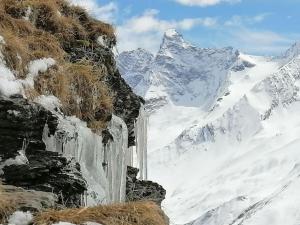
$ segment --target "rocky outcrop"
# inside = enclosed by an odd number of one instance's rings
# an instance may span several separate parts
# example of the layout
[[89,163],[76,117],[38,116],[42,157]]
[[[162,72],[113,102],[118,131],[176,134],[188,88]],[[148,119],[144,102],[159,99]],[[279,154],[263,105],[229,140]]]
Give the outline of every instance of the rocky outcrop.
[[[145,103],[143,99],[135,94],[130,87],[123,78],[117,68],[115,59],[114,54],[112,51],[112,44],[105,46],[106,45],[98,46],[75,46],[65,49],[66,52],[68,52],[71,62],[75,63],[81,60],[87,59],[92,62],[99,67],[103,68],[109,75],[106,78],[106,83],[112,91],[114,99],[113,104],[113,113],[124,120],[128,128],[129,133],[128,142],[128,146],[134,146],[135,142],[134,125],[135,121],[139,115],[139,111],[141,106],[141,103]],[[111,113],[107,112],[103,112],[99,113],[106,116],[106,118],[111,119]],[[114,43],[114,40],[106,41],[110,43]]]
[[45,209],[50,208],[56,208],[60,206],[56,204],[58,200],[56,195],[52,193],[48,192],[35,191],[31,190],[25,190],[25,189],[9,185],[1,185],[0,197],[2,197],[2,201],[5,200],[10,201],[10,206],[14,208],[14,210],[29,211],[35,212],[39,212]]
[[42,140],[43,130],[46,123],[48,124],[49,129],[51,133],[54,133],[57,125],[56,117],[52,115],[52,113],[46,110],[41,106],[37,104],[31,103],[24,99],[20,96],[12,96],[10,99],[0,96],[0,155],[1,161],[5,161],[7,159],[15,157],[20,154],[17,152],[22,149],[26,146],[27,151],[33,152],[37,150],[45,149],[45,145]]
[[4,178],[6,183],[20,187],[28,188],[36,190],[56,193],[59,197],[59,202],[67,206],[81,206],[81,196],[86,189],[86,183],[81,174],[79,164],[69,161],[57,153],[41,150],[26,154],[28,160],[28,164],[6,166],[3,168],[4,174]]
[[[144,100],[133,92],[131,88],[122,77],[116,66],[114,54],[112,51],[112,45],[102,46],[75,46],[64,49],[69,54],[70,60],[73,63],[77,62],[81,60],[87,59],[92,62],[96,65],[104,70],[109,74],[106,78],[106,83],[112,91],[114,99],[113,104],[113,113],[123,119],[127,125],[129,131],[128,146],[135,146],[134,123],[139,115],[139,110]],[[111,120],[111,112],[102,111],[98,113],[106,118],[100,118],[103,120]],[[109,43],[113,43],[113,40],[110,40]]]
[[128,143],[129,147],[135,145],[135,143],[134,124],[139,115],[139,111],[141,107],[141,103],[145,103],[143,99],[132,92],[132,90],[129,86],[121,76],[118,70],[116,70],[114,74],[108,78],[108,83],[111,87],[111,88],[115,93],[114,106],[114,110],[115,114],[123,119],[127,125],[129,134],[128,141]]
[[29,189],[54,193],[59,196],[59,203],[63,203],[64,205],[77,206],[81,205],[81,196],[86,189],[86,184],[80,173],[80,168],[78,164],[68,160],[55,152],[46,151],[46,147],[42,139],[44,127],[47,123],[50,133],[53,134],[57,126],[57,118],[49,111],[37,104],[30,102],[16,95],[15,98],[0,98],[0,155],[1,159],[0,163],[3,171],[1,176],[5,183]]
[[[66,206],[76,207],[82,205],[82,196],[87,189],[85,198],[86,204],[95,204],[88,202],[97,199],[97,204],[104,201],[110,191],[117,196],[116,201],[123,201],[125,197],[126,162],[125,156],[129,155],[128,147],[136,145],[135,141],[138,134],[135,127],[144,100],[135,94],[122,77],[117,68],[113,48],[116,44],[116,38],[112,26],[93,19],[83,9],[71,6],[65,1],[28,1],[29,14],[25,21],[22,12],[27,8],[27,4],[20,4],[18,0],[0,2],[4,9],[1,12],[9,22],[1,23],[1,30],[0,67],[5,68],[5,80],[9,85],[13,79],[13,86],[9,86],[8,90],[13,89],[12,93],[1,86],[4,91],[0,93],[0,178],[6,184],[33,190],[53,193],[58,196],[57,202]],[[159,189],[158,185],[149,182],[141,183],[135,179],[135,184],[141,192],[140,196],[146,199],[149,191]],[[8,51],[16,45],[5,35],[4,28],[8,29],[16,38],[15,42],[25,46],[23,52],[16,46],[15,51]],[[44,58],[54,63],[44,68],[39,68]],[[18,10],[18,16],[7,9],[14,4]],[[19,34],[19,29],[28,28],[26,35]],[[13,29],[6,24],[15,23],[15,19],[19,19]],[[26,97],[40,103],[41,105],[25,99]],[[111,181],[113,188],[108,185],[107,179]],[[16,92],[22,95],[10,96]],[[138,197],[132,197],[131,200],[138,200]],[[112,164],[107,163],[109,156]],[[144,138],[137,138],[145,143]],[[94,149],[97,155],[91,153]],[[146,136],[146,132],[142,132],[142,135]],[[94,198],[95,193],[100,194]]]
[[156,183],[151,181],[139,180],[136,178],[138,174],[139,170],[137,168],[129,167],[127,169],[127,173],[126,194],[126,201],[130,202],[131,201],[152,201],[159,205],[161,205],[162,201],[165,199],[166,191],[162,186]]

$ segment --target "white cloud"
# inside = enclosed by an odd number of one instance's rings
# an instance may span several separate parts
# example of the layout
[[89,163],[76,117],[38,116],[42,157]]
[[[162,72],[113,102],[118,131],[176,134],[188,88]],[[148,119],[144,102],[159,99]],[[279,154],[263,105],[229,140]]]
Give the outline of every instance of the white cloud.
[[251,22],[256,23],[264,21],[267,17],[271,15],[271,13],[262,13],[264,14],[260,14],[255,16],[249,19],[251,19],[250,23]]
[[262,22],[273,13],[263,13],[258,15],[250,16],[240,16],[236,15],[224,22],[225,27],[221,28],[223,37],[219,39],[227,39],[225,42],[247,53],[257,54],[261,54],[266,55],[266,54],[277,55],[289,47],[294,40],[286,35],[280,34],[270,30],[261,29],[253,28],[258,26],[251,26]]
[[93,16],[100,20],[112,23],[113,22],[115,21],[116,15],[118,11],[118,7],[116,3],[112,2],[107,3],[109,4],[103,5],[99,5],[99,3],[95,0],[68,0],[74,5],[80,6],[84,8]]
[[235,47],[247,53],[258,54],[266,54],[277,55],[281,53],[290,46],[293,40],[287,37],[271,31],[265,30],[253,30],[243,27],[238,29],[231,32],[228,36],[234,46]]
[[250,42],[254,44],[257,43],[261,44],[259,45],[264,45],[273,44],[275,43],[287,41],[287,39],[280,35],[274,32],[270,31],[254,31],[243,29],[243,30],[236,33],[235,36],[241,41],[247,43],[245,42]]
[[154,9],[149,9],[151,10],[146,10],[142,16],[138,17],[134,17],[128,20],[125,25],[126,26],[131,28],[133,32],[140,33],[151,31],[164,31],[170,28],[176,28],[186,30],[188,30],[196,26],[204,26],[208,27],[213,26],[217,23],[216,19],[212,18],[186,18],[182,20],[177,21],[175,20],[162,20],[157,17],[159,13],[159,11]]
[[216,5],[222,3],[237,3],[241,1],[242,0],[174,0],[177,2],[184,5],[193,6],[197,6],[204,7]]
[[229,26],[237,26],[250,25],[262,22],[269,16],[273,14],[270,13],[262,13],[264,14],[260,14],[253,16],[242,16],[236,15],[232,16],[229,20],[225,21],[224,25]]
[[157,51],[163,34],[167,29],[171,28],[175,28],[181,30],[190,30],[197,26],[212,27],[217,24],[217,19],[209,17],[205,18],[187,18],[180,20],[163,20],[158,18],[159,11],[154,9],[149,9],[144,12],[141,16],[136,16],[129,19],[123,24],[117,27],[117,32],[119,47],[118,45],[120,51],[136,49],[137,47],[141,47],[149,50],[153,52]]
[[[159,18],[159,10],[151,9],[145,11],[142,15],[129,18],[122,23],[118,25],[117,29],[118,45],[119,51],[132,50],[140,47],[156,53],[161,43],[162,36],[165,31],[170,28],[175,28],[182,31],[186,30],[190,30],[198,26],[207,27],[212,27],[212,36],[211,43],[218,41],[213,45],[221,47],[229,45],[248,53],[259,54],[278,54],[289,47],[293,41],[300,38],[298,34],[294,37],[284,36],[274,32],[266,30],[260,30],[250,29],[251,25],[263,22],[272,13],[265,13],[252,16],[243,16],[235,15],[228,20],[222,23],[215,18],[210,17],[202,18],[185,18],[181,20],[165,20]],[[118,5],[112,1],[105,5],[99,5],[96,0],[68,0],[74,4],[84,7],[88,12],[97,18],[115,24],[118,13]],[[173,0],[185,5],[196,6],[202,6],[202,7],[215,5],[221,3],[235,3],[242,0]],[[122,12],[127,15],[131,14],[131,6],[122,9]],[[202,41],[207,42],[207,40]]]
[[198,18],[194,19],[188,18],[178,22],[177,24],[179,28],[186,30],[188,30],[196,26],[201,25],[199,26],[211,27],[215,26],[217,24],[217,20],[214,18],[208,17],[206,18]]

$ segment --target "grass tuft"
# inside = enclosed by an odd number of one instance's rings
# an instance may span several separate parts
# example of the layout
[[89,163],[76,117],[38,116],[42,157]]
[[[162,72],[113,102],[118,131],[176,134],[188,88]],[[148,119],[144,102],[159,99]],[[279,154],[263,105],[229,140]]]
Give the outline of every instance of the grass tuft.
[[1,183],[1,180],[0,182],[0,224],[3,224],[8,218],[16,209],[16,196],[13,194],[7,194],[4,189],[4,187]]
[[117,204],[105,206],[100,206],[88,208],[73,209],[69,209],[58,211],[52,210],[40,213],[35,217],[34,222],[37,225],[48,225],[59,222],[59,221],[68,222],[75,224],[83,224],[87,222],[94,222],[106,225],[167,225],[168,223],[165,214],[161,210],[155,203],[149,202],[133,202],[135,203]]
[[111,114],[113,106],[112,104],[113,100],[108,87],[104,81],[108,73],[104,64],[96,66],[87,60],[73,63],[69,61],[67,52],[72,51],[72,47],[92,48],[99,45],[96,40],[98,36],[105,35],[115,40],[114,28],[110,25],[94,19],[90,17],[84,9],[75,6],[71,6],[67,1],[61,0],[0,0],[0,35],[3,36],[6,43],[3,47],[3,53],[6,64],[15,74],[18,78],[23,79],[28,73],[28,65],[30,61],[37,59],[50,57],[56,60],[57,64],[55,67],[37,77],[35,81],[35,89],[25,91],[30,99],[42,94],[47,95],[54,95],[59,98],[63,105],[64,112],[68,115],[75,115],[81,119],[85,120],[93,130],[97,130],[105,128],[108,115]]

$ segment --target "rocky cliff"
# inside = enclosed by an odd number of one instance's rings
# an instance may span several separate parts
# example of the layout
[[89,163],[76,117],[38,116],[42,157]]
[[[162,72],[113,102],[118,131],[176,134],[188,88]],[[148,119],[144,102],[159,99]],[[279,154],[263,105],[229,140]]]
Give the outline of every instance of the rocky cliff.
[[79,206],[81,203],[81,195],[86,189],[86,185],[85,181],[80,173],[80,168],[79,164],[68,160],[57,153],[46,150],[46,146],[42,139],[44,126],[47,124],[51,132],[55,132],[58,122],[57,118],[52,113],[36,103],[32,103],[23,98],[17,96],[13,98],[0,97],[1,115],[0,123],[1,137],[1,153],[0,151],[1,162],[5,162],[1,165],[2,173],[2,177],[7,185],[8,184],[35,190],[56,193],[59,197],[59,202],[68,205],[75,205]]
[[[134,94],[117,69],[113,51],[116,40],[113,27],[90,17],[83,9],[69,5],[66,1],[60,0],[39,1],[31,0],[5,0],[0,2],[0,143],[0,182],[31,190],[55,194],[56,205],[75,206],[146,199],[147,195],[133,199],[126,198],[126,181],[127,167],[132,165],[132,159],[136,154],[141,162],[137,164],[146,167],[145,160],[146,144],[140,136],[146,134],[145,119],[138,119],[146,116],[142,113],[144,100],[140,97]],[[138,121],[144,121],[138,129]],[[160,202],[166,193],[162,192]],[[150,188],[152,192],[160,191]]]

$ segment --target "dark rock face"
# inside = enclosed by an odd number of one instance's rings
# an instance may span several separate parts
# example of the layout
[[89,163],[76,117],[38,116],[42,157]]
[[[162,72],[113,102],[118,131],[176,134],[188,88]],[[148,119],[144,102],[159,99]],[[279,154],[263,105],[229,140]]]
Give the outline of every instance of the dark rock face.
[[81,196],[86,189],[86,184],[80,173],[80,166],[77,164],[68,160],[57,153],[53,152],[47,151],[42,137],[45,124],[47,124],[51,135],[55,132],[59,120],[49,111],[37,104],[29,102],[22,98],[6,98],[0,97],[0,164],[5,162],[8,159],[13,159],[19,155],[19,151],[23,150],[27,159],[26,164],[18,164],[8,165],[3,168],[4,173],[2,177],[5,183],[29,189],[48,192],[53,192],[59,196],[59,203],[69,206],[79,206],[81,203]]
[[[134,93],[131,88],[121,76],[116,66],[116,62],[111,48],[103,46],[99,47],[81,47],[75,47],[65,49],[68,53],[70,57],[70,62],[75,62],[79,61],[83,59],[87,59],[91,61],[96,65],[100,67],[105,67],[108,74],[105,81],[113,92],[114,96],[114,103],[113,101],[114,109],[114,114],[122,118],[127,125],[129,133],[128,144],[130,146],[135,146],[134,123],[139,115],[139,110],[141,106],[141,103],[145,103],[143,99],[135,94]],[[105,116],[109,118],[109,114]]]
[[149,200],[161,205],[161,202],[165,199],[166,191],[162,186],[158,184],[151,181],[145,181],[139,180],[136,178],[139,171],[137,168],[129,167],[128,165],[127,169],[127,173],[126,194],[126,201],[134,201]]
[[164,106],[168,103],[167,97],[163,96],[165,97],[162,97],[154,98],[146,100],[146,107],[145,107],[147,112],[150,114],[154,113],[156,111]]
[[242,61],[238,64],[233,67],[232,66],[232,71],[236,72],[245,70],[247,68],[251,68],[256,66],[256,65],[250,62],[246,61],[242,60],[244,61]]
[[135,121],[139,115],[139,111],[142,103],[145,103],[143,99],[135,94],[133,92],[131,88],[130,87],[121,76],[118,70],[116,70],[114,74],[110,76],[109,77],[107,82],[108,82],[115,94],[114,110],[115,114],[123,119],[127,125],[129,133],[128,142],[129,147],[135,145],[135,141],[134,126]]
[[34,154],[29,153],[27,154],[28,164],[20,165],[12,165],[4,167],[4,178],[6,183],[20,187],[29,188],[35,190],[53,193],[57,194],[58,196],[59,203],[69,206],[81,206],[81,194],[83,194],[86,189],[86,183],[80,173],[80,166],[67,160],[67,159],[54,152],[44,151],[34,151]]
[[57,125],[57,120],[55,116],[50,112],[46,110],[41,106],[37,104],[30,103],[26,100],[18,96],[13,96],[13,98],[7,99],[9,98],[0,97],[0,156],[3,161],[7,159],[12,158],[18,155],[18,151],[22,149],[26,141],[27,149],[33,151],[47,148],[42,140],[43,130],[46,123],[47,122],[50,132],[50,133],[54,133]]

